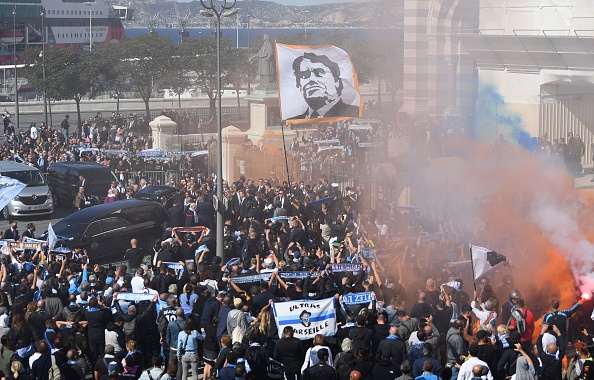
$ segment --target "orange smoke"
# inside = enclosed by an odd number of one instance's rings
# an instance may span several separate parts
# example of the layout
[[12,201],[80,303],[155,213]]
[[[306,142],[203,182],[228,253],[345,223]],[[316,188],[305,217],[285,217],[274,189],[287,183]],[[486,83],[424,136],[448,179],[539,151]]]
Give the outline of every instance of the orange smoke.
[[[433,172],[429,169],[426,178],[430,186],[439,186],[439,182],[451,185],[441,187],[447,194],[440,197],[446,200],[458,223],[467,223],[469,236],[473,243],[491,248],[511,259],[516,288],[520,290],[529,310],[533,310],[537,319],[546,311],[552,298],[560,299],[561,307],[570,307],[578,298],[569,258],[560,246],[556,245],[533,212],[536,207],[554,205],[556,210],[567,211],[568,200],[576,199],[576,193],[570,190],[571,181],[562,165],[537,160],[533,155],[520,148],[515,149],[510,145],[503,150],[486,144],[459,140],[454,147],[464,152],[464,157],[444,171],[443,165]],[[594,198],[590,198],[584,210],[575,219],[579,226],[579,237],[594,241]],[[485,229],[473,229],[478,219],[485,223]],[[492,282],[495,286],[501,285],[500,278],[494,278]],[[431,206],[444,208],[442,203]],[[432,162],[430,166],[442,164]],[[443,162],[450,159],[436,159]]]

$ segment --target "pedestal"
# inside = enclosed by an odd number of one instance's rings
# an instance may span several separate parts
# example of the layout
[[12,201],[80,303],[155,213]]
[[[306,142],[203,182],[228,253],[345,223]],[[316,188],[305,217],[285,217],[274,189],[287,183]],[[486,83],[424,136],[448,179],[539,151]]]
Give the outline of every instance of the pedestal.
[[248,102],[248,106],[250,111],[250,128],[247,132],[248,138],[250,138],[255,145],[262,139],[266,131],[273,127],[281,125],[279,98],[277,89],[256,88],[251,94],[246,96],[245,98]]
[[171,140],[173,132],[177,129],[177,124],[169,118],[165,116],[159,116],[149,123],[150,127],[152,128],[154,141],[153,144],[153,148],[160,148],[166,151],[174,150],[167,145],[168,140]]

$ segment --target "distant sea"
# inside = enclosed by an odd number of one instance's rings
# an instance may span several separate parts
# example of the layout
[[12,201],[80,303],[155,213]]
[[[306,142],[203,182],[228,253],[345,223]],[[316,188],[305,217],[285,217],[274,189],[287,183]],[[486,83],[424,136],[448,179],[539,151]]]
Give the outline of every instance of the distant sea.
[[[307,29],[307,34],[315,35],[319,35],[332,32],[339,30],[345,31],[358,38],[372,38],[379,35],[377,33],[385,34],[389,29],[356,29],[350,28],[348,29]],[[288,29],[257,29],[251,28],[249,31],[249,37],[250,45],[253,45],[259,37],[267,33],[272,40],[279,35],[288,35],[290,36],[304,33],[304,29],[298,29],[294,28]],[[178,28],[157,28],[156,32],[160,35],[169,37],[176,42],[180,39]],[[189,38],[198,38],[211,36],[211,29],[207,28],[188,28]],[[136,37],[148,33],[148,28],[126,28],[126,37]],[[228,38],[237,43],[237,29],[222,28],[222,38]],[[239,47],[248,47],[248,29],[239,29]],[[398,34],[403,34],[401,29],[389,30]]]

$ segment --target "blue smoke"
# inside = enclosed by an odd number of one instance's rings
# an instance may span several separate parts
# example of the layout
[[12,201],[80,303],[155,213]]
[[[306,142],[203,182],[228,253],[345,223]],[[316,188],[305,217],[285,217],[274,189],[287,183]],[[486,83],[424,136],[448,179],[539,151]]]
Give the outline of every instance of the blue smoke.
[[532,136],[525,131],[523,117],[518,113],[512,112],[505,102],[504,98],[498,91],[495,85],[491,84],[480,83],[479,86],[476,108],[476,118],[475,135],[477,139],[493,141],[501,135],[508,141],[516,143],[525,148],[531,151],[535,151],[537,144],[537,138]]

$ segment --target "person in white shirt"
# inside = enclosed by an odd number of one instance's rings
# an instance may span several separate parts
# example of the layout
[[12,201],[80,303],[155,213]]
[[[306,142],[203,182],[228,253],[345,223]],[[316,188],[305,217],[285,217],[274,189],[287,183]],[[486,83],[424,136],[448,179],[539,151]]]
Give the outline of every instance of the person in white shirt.
[[131,280],[132,292],[135,293],[144,293],[144,280],[143,278],[144,272],[143,268],[139,268],[136,272],[136,276]]
[[[457,380],[470,380],[474,377],[473,374],[473,367],[477,365],[481,365],[488,368],[488,364],[478,358],[479,350],[478,345],[470,345],[468,352],[469,356],[465,362],[460,366],[458,375]],[[493,376],[490,370],[486,375],[482,376],[482,380],[493,380]],[[458,364],[455,365],[458,366]]]

